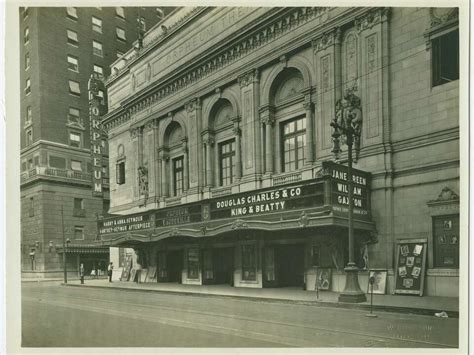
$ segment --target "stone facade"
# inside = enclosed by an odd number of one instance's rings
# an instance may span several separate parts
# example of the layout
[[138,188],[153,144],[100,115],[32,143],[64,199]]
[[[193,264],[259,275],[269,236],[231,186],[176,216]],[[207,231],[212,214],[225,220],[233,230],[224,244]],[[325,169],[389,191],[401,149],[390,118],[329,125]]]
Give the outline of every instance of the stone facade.
[[[370,267],[388,269],[387,292],[393,291],[397,239],[424,238],[428,244],[426,290],[429,295],[458,296],[458,267],[434,268],[433,212],[428,202],[436,199],[445,186],[459,194],[459,86],[457,80],[434,86],[432,80],[432,50],[430,46],[442,26],[444,31],[455,31],[457,26],[455,9],[451,9],[442,17],[429,8],[182,8],[164,21],[166,30],[156,28],[145,36],[143,50],[127,52],[125,61],[115,63],[117,69],[107,81],[109,111],[102,121],[108,133],[110,170],[113,176],[119,162],[125,161],[125,184],[110,183],[111,212],[124,215],[184,205],[213,198],[313,179],[324,161],[333,159],[330,121],[336,116],[335,104],[349,88],[360,98],[363,118],[360,155],[356,168],[371,173],[371,214],[376,227],[376,242],[368,245]],[[345,260],[345,237],[333,238],[340,232],[316,230],[297,237],[283,231],[272,236],[277,245],[303,245],[306,289],[314,289],[315,269],[308,266],[312,245],[327,239],[326,248],[339,250],[341,260]],[[235,240],[221,238],[222,247],[235,247],[255,239],[258,251],[258,273],[255,283],[241,282],[240,246],[234,249],[234,286],[263,287],[264,249],[267,238],[253,231],[240,233]],[[293,169],[286,168],[283,141],[285,123],[305,117],[304,143],[304,163]],[[221,146],[231,140],[235,143],[233,182],[222,184]],[[183,157],[183,192],[176,193],[173,165],[177,157]],[[344,272],[330,260],[326,263],[333,268],[333,290],[342,290]],[[139,167],[146,167],[148,187],[146,196],[140,192]],[[165,242],[149,245],[150,260],[157,262],[155,253]],[[367,285],[367,273],[361,273],[361,283]],[[329,248],[331,238],[339,241]],[[175,236],[185,233],[177,228]],[[192,241],[184,245],[184,254]]]

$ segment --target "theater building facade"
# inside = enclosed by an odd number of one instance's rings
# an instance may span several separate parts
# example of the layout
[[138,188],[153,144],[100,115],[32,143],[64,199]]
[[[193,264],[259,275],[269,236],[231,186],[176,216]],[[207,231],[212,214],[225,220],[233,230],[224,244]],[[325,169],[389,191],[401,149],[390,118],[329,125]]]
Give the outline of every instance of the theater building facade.
[[[363,291],[367,286],[368,268],[387,271],[386,294],[402,287],[409,291],[424,278],[424,295],[458,296],[459,264],[459,201],[458,17],[456,9],[404,8],[289,8],[186,7],[177,9],[147,33],[137,46],[110,66],[112,74],[106,81],[109,112],[101,119],[109,140],[110,188],[110,213],[116,215],[99,221],[100,245],[135,249],[135,264],[148,271],[150,282],[179,282],[185,284],[227,284],[237,287],[298,287],[314,291],[319,270],[329,270],[330,290],[343,291],[345,279],[344,268],[348,260],[348,178],[352,180],[355,261],[361,270],[359,278]],[[347,146],[341,143],[343,151],[335,162],[331,123],[341,111],[338,105],[346,105],[361,118],[360,153],[351,178],[347,173]],[[414,244],[413,265],[403,243]],[[419,259],[421,270],[415,271]]]

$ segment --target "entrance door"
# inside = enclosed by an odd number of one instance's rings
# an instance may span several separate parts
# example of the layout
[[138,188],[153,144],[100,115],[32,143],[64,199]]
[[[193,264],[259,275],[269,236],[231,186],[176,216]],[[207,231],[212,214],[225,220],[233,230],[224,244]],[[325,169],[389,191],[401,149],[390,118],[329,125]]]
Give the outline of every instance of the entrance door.
[[276,248],[277,271],[278,281],[278,285],[282,287],[303,287],[304,283],[304,245],[281,245]]
[[204,249],[202,252],[202,260],[203,264],[202,275],[202,283],[205,284],[213,284],[215,280],[214,276],[214,254],[213,252],[218,250],[208,249]]
[[157,277],[157,281],[160,282],[167,282],[168,280],[168,270],[167,255],[166,251],[159,251],[158,254],[158,262]]
[[265,246],[263,250],[263,263],[264,267],[263,272],[264,272],[263,279],[263,287],[273,287],[277,286],[277,281],[275,263],[275,247],[271,246]]
[[168,281],[171,282],[181,282],[182,272],[183,257],[183,253],[182,250],[174,250],[168,252],[167,257],[168,277]]
[[214,249],[215,252],[214,255],[215,283],[218,284],[226,284],[233,285],[233,281],[234,265],[233,261],[234,251],[234,247],[224,248]]

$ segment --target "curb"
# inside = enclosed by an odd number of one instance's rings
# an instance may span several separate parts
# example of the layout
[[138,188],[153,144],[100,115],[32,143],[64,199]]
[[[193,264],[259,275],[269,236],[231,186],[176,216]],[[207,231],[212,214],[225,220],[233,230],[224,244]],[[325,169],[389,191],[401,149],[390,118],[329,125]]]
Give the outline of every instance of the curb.
[[[256,302],[264,302],[290,304],[324,307],[351,309],[356,309],[370,311],[370,305],[353,303],[341,303],[322,301],[309,301],[272,298],[250,296],[215,294],[209,294],[193,292],[173,291],[163,290],[143,289],[123,287],[113,287],[94,285],[68,284],[61,283],[61,286],[74,287],[81,287],[118,290],[123,291],[137,292],[158,293],[183,296],[198,297],[227,298],[245,300]],[[408,314],[432,316],[437,312],[444,311],[441,309],[415,308],[411,307],[405,307],[385,305],[373,305],[373,311],[380,311],[384,312]],[[450,318],[459,318],[459,311],[445,311]]]

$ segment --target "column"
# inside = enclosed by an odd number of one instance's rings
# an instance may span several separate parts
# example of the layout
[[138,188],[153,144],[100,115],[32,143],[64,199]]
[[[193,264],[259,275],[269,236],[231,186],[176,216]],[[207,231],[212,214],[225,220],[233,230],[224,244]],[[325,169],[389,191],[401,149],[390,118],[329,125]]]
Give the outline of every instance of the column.
[[314,134],[313,130],[314,124],[313,105],[311,101],[311,96],[309,94],[305,96],[305,100],[303,106],[305,110],[306,116],[306,149],[305,156],[306,154],[305,165],[309,165],[313,164],[314,160]]
[[162,150],[160,159],[161,163],[161,173],[162,191],[162,195],[163,197],[167,197],[169,196],[168,191],[168,184],[166,175],[166,165],[169,158],[165,151],[164,153]]
[[206,145],[206,184],[209,188],[213,186],[213,182],[212,161],[212,146],[214,145],[214,141],[213,137],[208,137],[204,140],[204,144]]
[[183,192],[187,191],[189,187],[189,165],[188,158],[189,158],[187,146],[187,139],[186,137],[182,139],[183,160],[183,175],[184,183]]
[[265,144],[266,148],[266,156],[265,173],[268,174],[273,173],[273,158],[274,160],[273,153],[273,128],[275,120],[271,117],[266,117],[264,121],[265,125],[265,134],[266,140]]
[[235,170],[234,174],[237,181],[238,180],[242,177],[242,165],[241,144],[241,131],[239,127],[239,123],[240,119],[241,118],[237,117],[232,120],[234,124],[233,132],[235,136],[235,147],[236,151],[235,160]]

